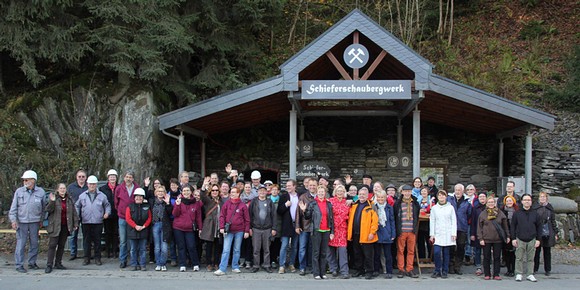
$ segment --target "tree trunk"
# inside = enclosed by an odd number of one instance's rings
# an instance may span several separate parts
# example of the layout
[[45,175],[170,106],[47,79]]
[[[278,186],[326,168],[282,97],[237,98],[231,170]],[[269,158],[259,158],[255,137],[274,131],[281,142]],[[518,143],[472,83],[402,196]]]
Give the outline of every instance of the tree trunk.
[[454,0],[450,0],[451,5],[450,12],[450,24],[448,40],[448,46],[450,46],[452,41],[453,28],[454,24],[453,22],[454,18],[453,16],[454,14]]
[[444,21],[443,16],[443,0],[439,0],[439,20],[437,32],[438,37],[440,38],[443,33],[443,25]]
[[292,40],[294,36],[294,34],[299,17],[300,10],[303,2],[305,1],[303,0],[301,0],[297,8],[293,21],[292,25],[290,29],[287,43],[290,44],[292,43]]
[[0,97],[4,97],[5,96],[5,92],[3,80],[3,70],[2,55],[0,55]]

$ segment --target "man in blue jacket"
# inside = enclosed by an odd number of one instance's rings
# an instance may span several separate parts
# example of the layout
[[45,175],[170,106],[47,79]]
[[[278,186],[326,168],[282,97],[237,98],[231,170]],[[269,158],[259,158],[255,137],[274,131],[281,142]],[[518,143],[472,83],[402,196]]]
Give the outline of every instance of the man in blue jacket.
[[11,222],[12,229],[16,230],[16,241],[15,258],[16,270],[21,273],[25,273],[28,271],[23,267],[24,259],[24,252],[27,241],[30,241],[28,256],[28,268],[36,270],[39,269],[36,263],[38,253],[39,243],[38,239],[39,235],[39,229],[46,204],[45,191],[41,188],[36,186],[37,176],[36,172],[29,170],[22,175],[23,185],[15,191],[14,196],[9,213],[9,218]]

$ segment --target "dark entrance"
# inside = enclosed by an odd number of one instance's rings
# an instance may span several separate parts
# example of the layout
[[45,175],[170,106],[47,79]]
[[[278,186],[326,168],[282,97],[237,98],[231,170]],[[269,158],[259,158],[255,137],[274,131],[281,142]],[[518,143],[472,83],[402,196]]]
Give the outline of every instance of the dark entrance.
[[261,176],[261,183],[263,184],[266,180],[270,180],[271,181],[275,184],[279,184],[279,173],[280,172],[271,170],[263,169],[249,169],[244,171],[243,170],[244,180],[245,181],[251,181],[251,177],[250,179],[251,174],[254,170],[258,170],[260,172]]

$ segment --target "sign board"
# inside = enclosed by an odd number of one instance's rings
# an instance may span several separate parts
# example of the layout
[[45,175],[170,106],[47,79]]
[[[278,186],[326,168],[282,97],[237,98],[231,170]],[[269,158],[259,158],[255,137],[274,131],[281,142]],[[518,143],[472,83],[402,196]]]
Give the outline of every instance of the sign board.
[[386,100],[408,100],[412,99],[411,92],[411,81],[409,80],[320,80],[303,80],[301,98],[307,100],[326,99],[339,100],[362,99],[374,100],[375,99]]
[[354,69],[362,68],[368,63],[369,57],[369,53],[367,49],[363,45],[359,44],[352,44],[346,48],[343,54],[343,58],[346,65]]
[[301,141],[299,147],[299,155],[302,157],[313,157],[313,142],[311,141]]
[[322,176],[326,178],[330,177],[331,170],[324,161],[304,161],[297,166],[297,170],[296,175],[297,179],[301,180],[305,177],[315,177]]
[[388,156],[387,161],[387,168],[390,169],[407,169],[412,167],[412,156],[407,154],[393,154]]

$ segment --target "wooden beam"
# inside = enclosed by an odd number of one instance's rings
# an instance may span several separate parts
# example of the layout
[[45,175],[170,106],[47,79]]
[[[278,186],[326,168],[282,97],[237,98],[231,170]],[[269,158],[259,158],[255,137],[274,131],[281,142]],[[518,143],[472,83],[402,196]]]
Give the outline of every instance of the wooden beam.
[[384,50],[383,49],[362,77],[361,80],[368,80],[368,79],[378,66],[386,55],[388,53]]
[[345,80],[352,80],[351,76],[350,76],[334,55],[331,51],[327,51],[326,55],[333,64],[338,71]]
[[[359,42],[359,33],[358,31],[354,31],[353,36],[353,44],[358,44]],[[358,68],[354,68],[353,71],[353,80],[359,80],[359,70]]]

